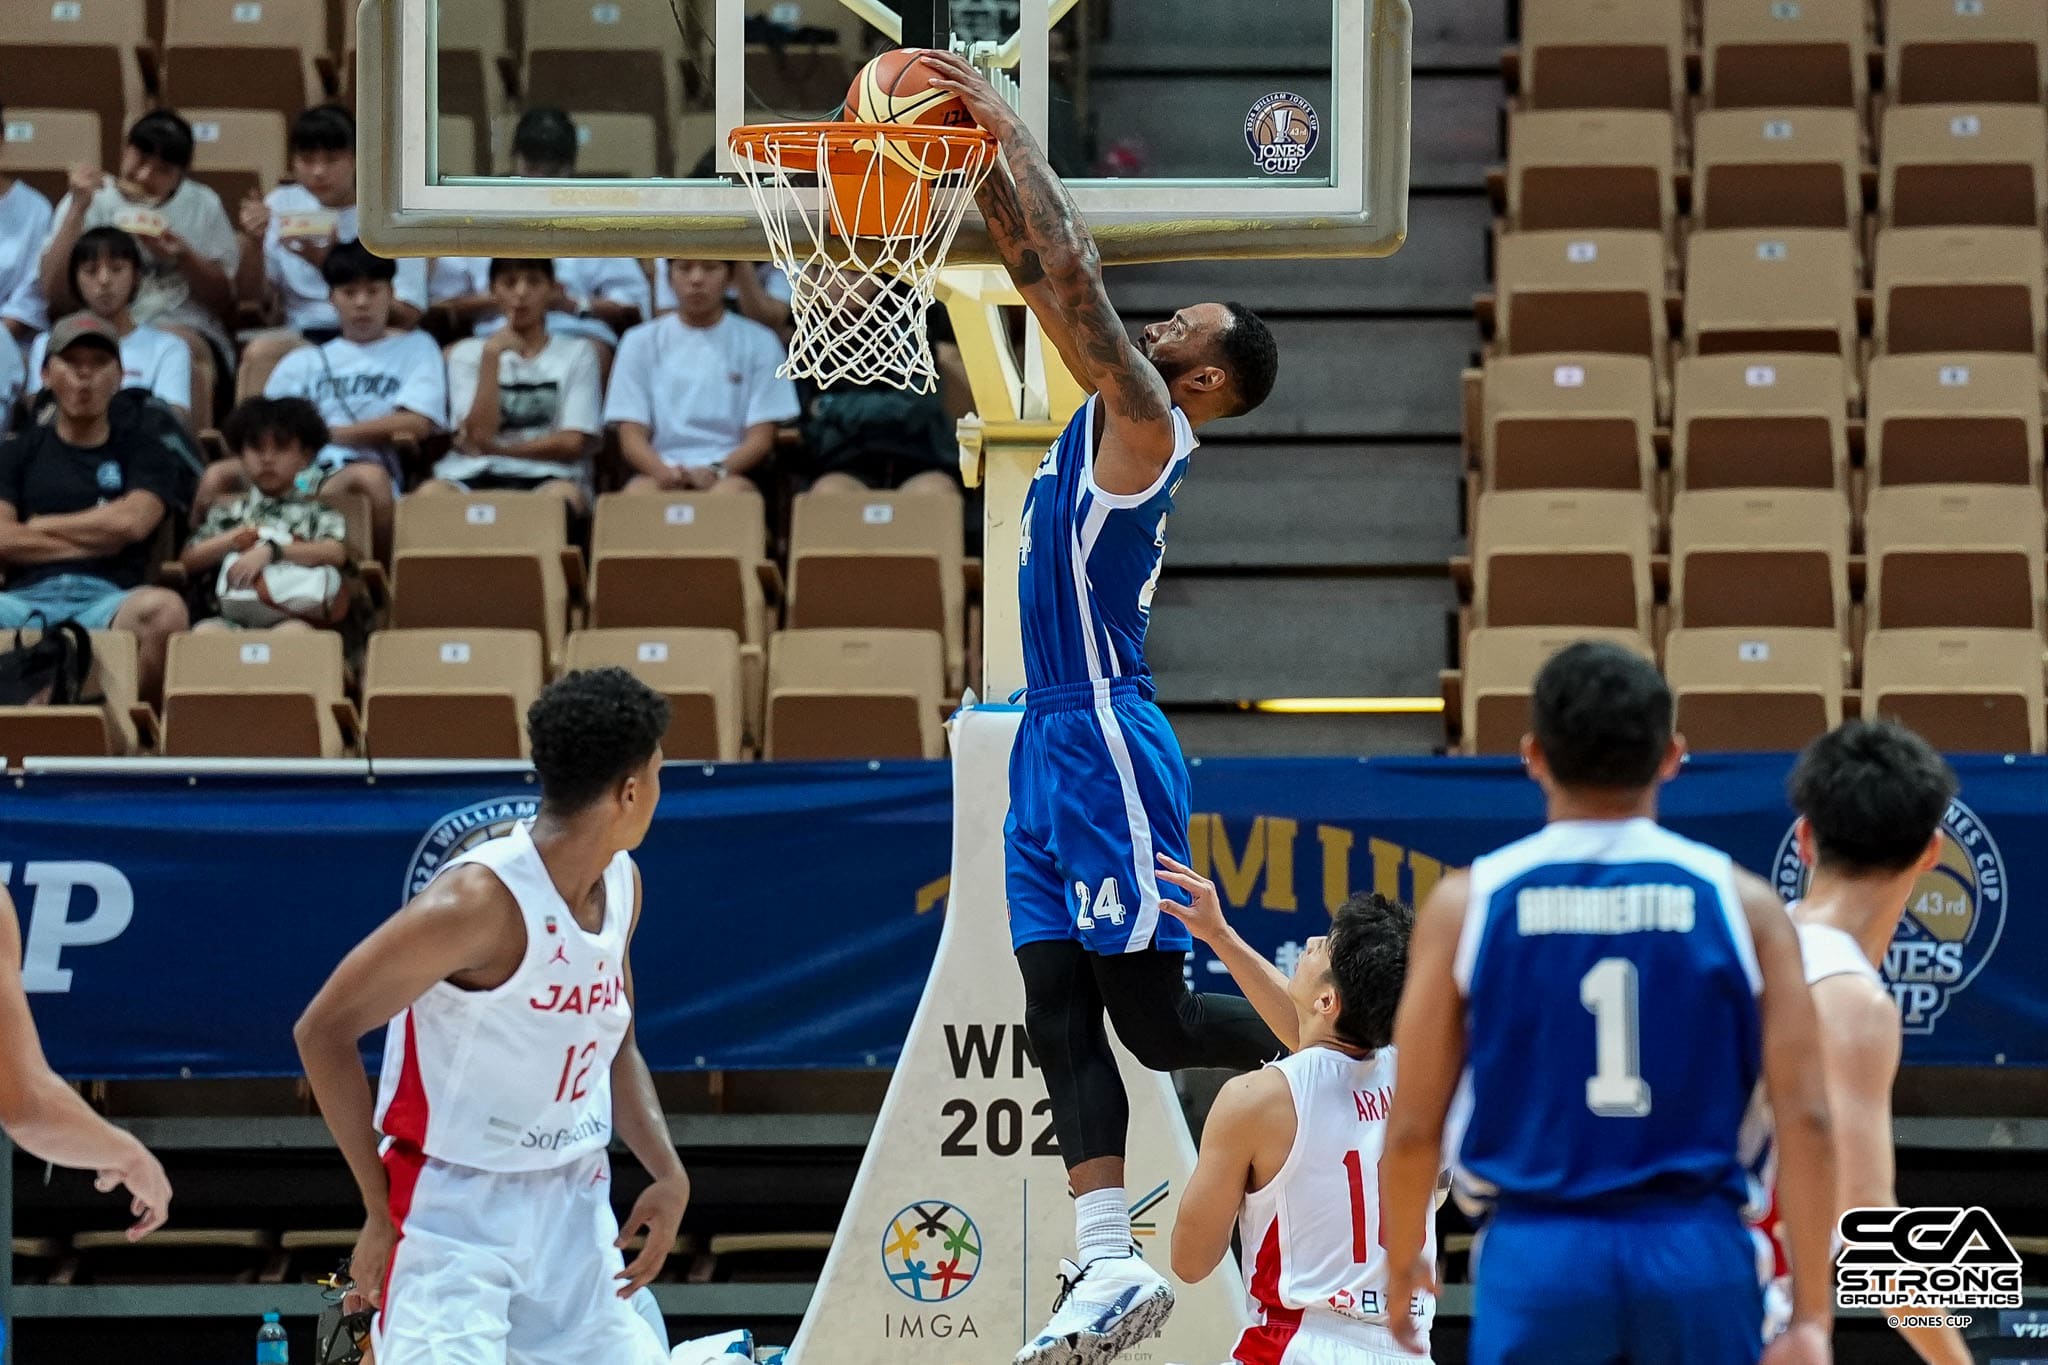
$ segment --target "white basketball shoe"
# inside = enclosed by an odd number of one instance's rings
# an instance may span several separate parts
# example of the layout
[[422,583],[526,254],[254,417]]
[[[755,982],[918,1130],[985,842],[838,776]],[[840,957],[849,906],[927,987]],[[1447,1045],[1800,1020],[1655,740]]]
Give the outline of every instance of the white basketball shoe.
[[1014,1365],[1105,1365],[1162,1328],[1174,1305],[1173,1289],[1133,1248],[1127,1255],[1100,1257],[1083,1267],[1061,1260],[1062,1288],[1047,1326],[1016,1355]]

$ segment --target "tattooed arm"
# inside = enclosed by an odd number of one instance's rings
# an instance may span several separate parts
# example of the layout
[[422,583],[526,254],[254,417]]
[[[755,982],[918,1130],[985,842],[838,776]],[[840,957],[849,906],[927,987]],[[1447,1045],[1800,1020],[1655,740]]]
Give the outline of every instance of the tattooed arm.
[[1110,494],[1138,494],[1153,485],[1172,456],[1174,444],[1170,393],[1159,373],[1133,344],[1104,289],[1097,246],[1064,187],[1030,133],[1010,107],[969,63],[952,53],[929,52],[923,61],[940,73],[931,83],[961,96],[980,125],[999,139],[1008,173],[999,168],[986,179],[976,199],[1008,271],[1077,380],[1100,395],[1099,411],[1104,427],[1095,465],[1095,481]]

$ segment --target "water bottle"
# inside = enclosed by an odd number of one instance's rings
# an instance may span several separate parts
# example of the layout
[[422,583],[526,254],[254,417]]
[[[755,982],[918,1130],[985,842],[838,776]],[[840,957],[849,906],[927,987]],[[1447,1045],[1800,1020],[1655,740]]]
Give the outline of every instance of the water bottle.
[[280,1323],[280,1313],[274,1310],[265,1313],[257,1336],[256,1365],[289,1365],[289,1350],[287,1333]]

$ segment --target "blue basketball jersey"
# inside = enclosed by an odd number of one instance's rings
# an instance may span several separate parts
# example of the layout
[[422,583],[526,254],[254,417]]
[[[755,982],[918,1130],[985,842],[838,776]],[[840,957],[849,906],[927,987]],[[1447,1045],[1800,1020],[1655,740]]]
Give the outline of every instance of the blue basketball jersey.
[[1171,409],[1175,443],[1172,457],[1152,487],[1133,495],[1112,495],[1098,488],[1093,476],[1099,395],[1083,404],[1048,451],[1029,487],[1021,525],[1019,591],[1026,690],[1124,677],[1150,680],[1142,653],[1151,601],[1163,561],[1166,522],[1197,441],[1182,411]]
[[1746,1208],[1760,1201],[1748,1169],[1769,1125],[1761,1090],[1760,972],[1729,856],[1671,833],[1647,818],[1615,822],[1561,822],[1476,861],[1453,971],[1465,1001],[1468,1059],[1451,1118],[1451,1145],[1461,1202],[1593,1210],[1649,1201],[1723,1198]]

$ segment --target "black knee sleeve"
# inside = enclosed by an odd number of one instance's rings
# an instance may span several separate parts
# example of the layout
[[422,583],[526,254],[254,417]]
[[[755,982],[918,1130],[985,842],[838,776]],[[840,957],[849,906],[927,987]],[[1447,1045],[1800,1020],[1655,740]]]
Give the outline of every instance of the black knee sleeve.
[[1025,1031],[1046,1082],[1055,1130],[1065,1164],[1070,1168],[1090,1159],[1124,1156],[1128,1121],[1128,1103],[1104,1025],[1103,1007],[1085,949],[1070,941],[1025,944],[1016,955],[1025,982]]
[[1283,1054],[1286,1050],[1243,998],[1190,992],[1185,984],[1183,952],[1153,951],[1093,958],[1097,989],[1120,1040],[1148,1070],[1167,1071],[1199,1067],[1251,1070]]

